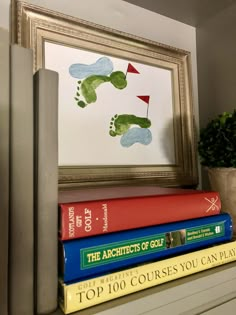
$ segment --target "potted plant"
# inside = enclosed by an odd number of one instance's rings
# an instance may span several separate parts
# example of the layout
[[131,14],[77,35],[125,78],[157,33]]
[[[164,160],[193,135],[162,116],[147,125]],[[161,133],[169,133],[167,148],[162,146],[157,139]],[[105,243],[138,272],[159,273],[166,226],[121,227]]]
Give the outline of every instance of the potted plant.
[[200,163],[207,168],[210,183],[212,190],[217,190],[220,194],[222,206],[222,211],[230,213],[234,223],[234,234],[236,234],[236,109],[232,112],[225,112],[217,116],[216,118],[209,121],[205,128],[200,129],[200,138],[198,144],[198,150],[200,158]]

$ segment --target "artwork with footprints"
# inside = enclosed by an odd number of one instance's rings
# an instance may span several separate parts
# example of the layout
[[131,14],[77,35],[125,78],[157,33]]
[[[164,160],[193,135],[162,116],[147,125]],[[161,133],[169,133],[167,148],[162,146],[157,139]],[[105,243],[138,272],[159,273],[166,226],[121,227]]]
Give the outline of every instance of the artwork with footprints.
[[175,163],[173,118],[172,75],[170,70],[156,66],[94,52],[55,44],[47,42],[45,46],[45,67],[59,72],[59,165],[123,165],[170,164]]
[[[70,66],[69,71],[72,77],[79,79],[77,82],[77,89],[75,99],[78,106],[84,109],[88,104],[97,102],[97,95],[96,90],[100,85],[108,82],[114,86],[114,88],[122,90],[127,87],[127,74],[132,73],[139,74],[139,72],[133,67],[131,63],[128,64],[126,73],[119,71],[114,71],[113,64],[110,58],[106,57],[100,57],[95,63],[90,65],[82,64],[74,64]],[[114,137],[117,136],[122,136],[120,143],[127,148],[135,143],[149,144],[152,138],[150,130],[144,130],[151,126],[151,121],[146,117],[140,117],[130,114],[117,114],[111,118],[109,134]],[[137,96],[141,99],[149,104],[149,96]],[[80,100],[82,95],[84,100]],[[131,127],[135,125],[140,127]]]

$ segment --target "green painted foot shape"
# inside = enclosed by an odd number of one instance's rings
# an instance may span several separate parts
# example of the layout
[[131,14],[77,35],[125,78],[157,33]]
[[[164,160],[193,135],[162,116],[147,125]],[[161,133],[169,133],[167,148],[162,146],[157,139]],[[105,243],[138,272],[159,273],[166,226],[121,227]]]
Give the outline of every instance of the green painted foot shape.
[[110,124],[110,129],[109,134],[114,137],[118,135],[120,135],[119,136],[124,134],[129,130],[132,125],[137,125],[141,127],[142,128],[148,128],[151,126],[151,122],[148,118],[142,117],[138,117],[134,115],[124,114],[120,115],[116,115],[113,117],[112,118]]
[[[82,81],[78,81],[77,84],[77,92],[75,98],[77,105],[81,107],[82,108],[86,107],[88,104],[93,103],[97,101],[97,96],[96,89],[102,84],[108,82],[110,82],[115,88],[120,89],[124,89],[127,85],[127,81],[125,75],[122,71],[111,72],[110,76],[96,75],[92,75],[88,77]],[[84,100],[80,100],[80,94],[83,96]]]

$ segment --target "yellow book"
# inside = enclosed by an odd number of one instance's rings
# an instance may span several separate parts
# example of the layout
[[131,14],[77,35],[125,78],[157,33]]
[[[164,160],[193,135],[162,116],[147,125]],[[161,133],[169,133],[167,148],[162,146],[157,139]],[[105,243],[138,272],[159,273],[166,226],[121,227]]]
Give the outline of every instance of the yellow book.
[[126,295],[176,279],[234,261],[236,260],[236,240],[223,244],[185,254],[155,262],[149,263],[135,267],[112,273],[72,284],[65,284],[59,280],[59,304],[65,314],[67,314]]

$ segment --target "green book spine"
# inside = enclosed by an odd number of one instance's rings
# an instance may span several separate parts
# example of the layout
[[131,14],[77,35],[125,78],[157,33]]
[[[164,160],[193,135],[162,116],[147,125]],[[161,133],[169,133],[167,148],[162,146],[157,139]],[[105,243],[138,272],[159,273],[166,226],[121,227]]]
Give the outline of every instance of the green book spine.
[[34,218],[33,214],[34,206],[33,179],[33,78],[33,55],[31,50],[23,48],[17,45],[12,45],[10,56],[10,74],[11,78],[10,87],[11,106],[10,111],[10,224],[9,269],[9,311],[11,315],[32,315],[34,312],[34,232],[33,228]]
[[52,70],[40,69],[34,76],[34,97],[35,119],[35,210],[36,254],[36,302],[37,314],[46,314],[52,312],[57,308],[58,278],[57,264],[58,256],[57,252],[58,242],[58,233],[57,229],[58,215],[58,74]]
[[7,315],[8,287],[8,239],[9,207],[9,103],[9,50],[9,35],[7,31],[0,29],[0,161],[1,159],[0,168],[0,242],[1,253],[0,258],[0,315]]

